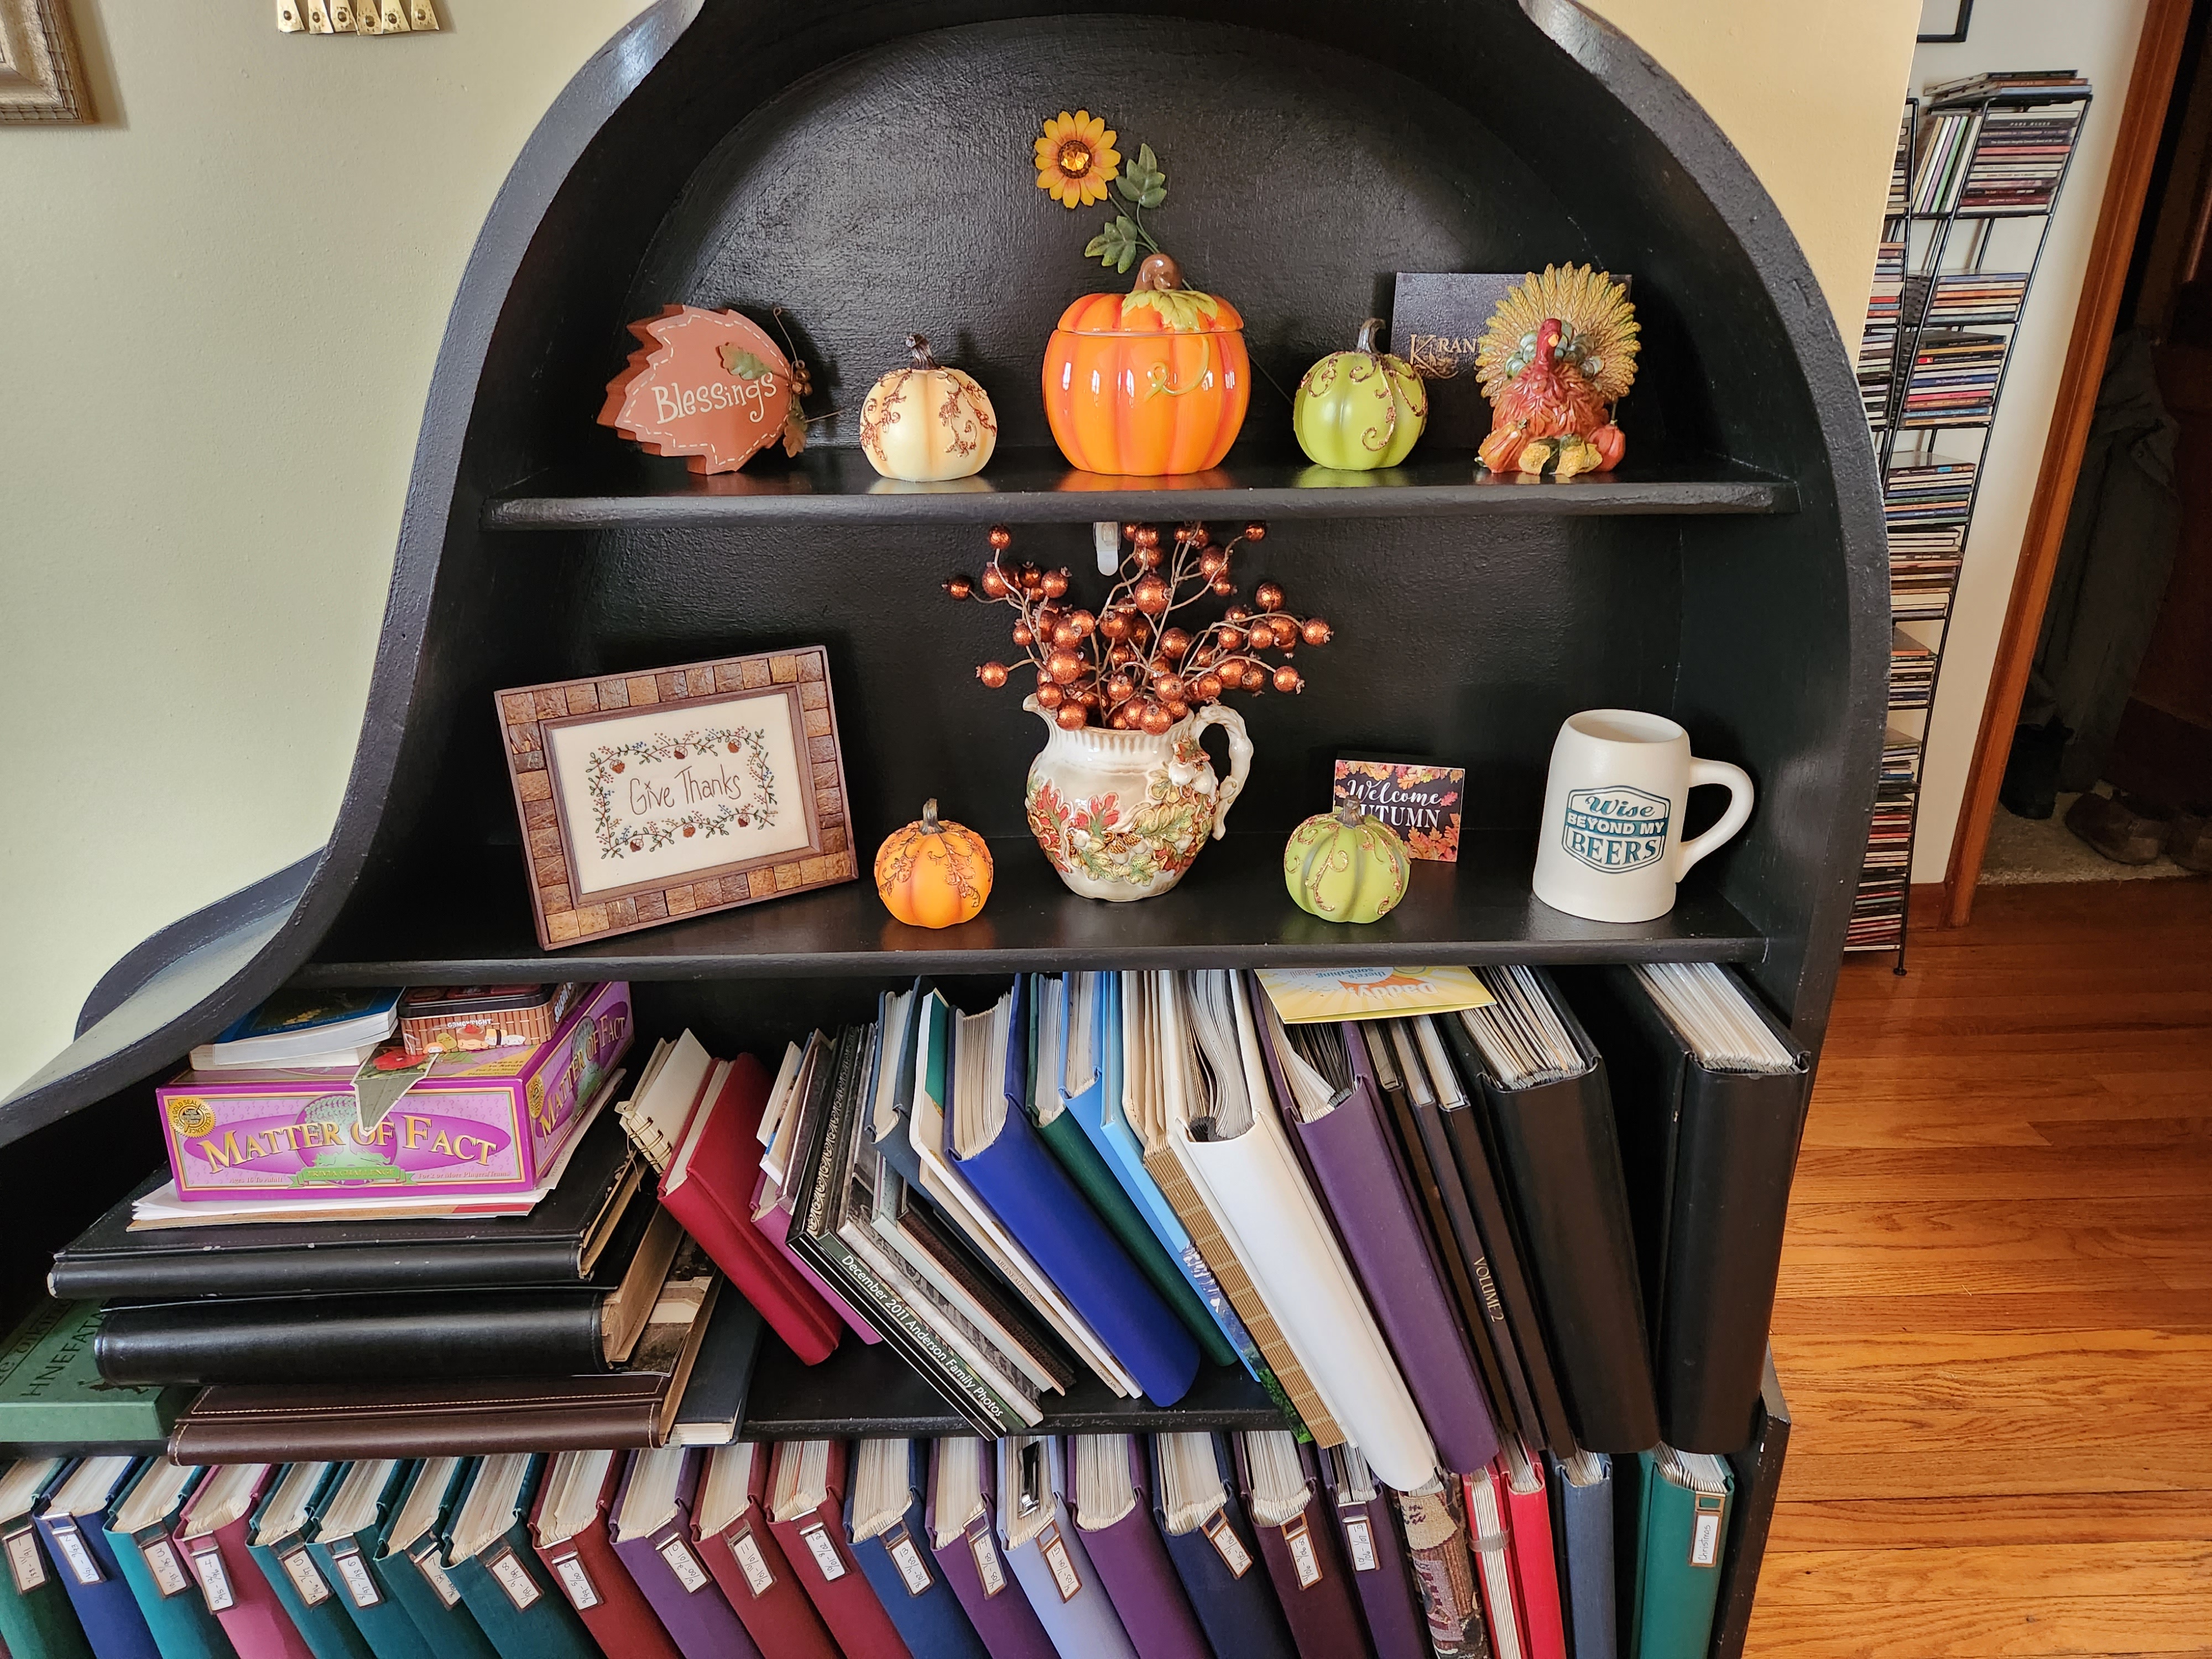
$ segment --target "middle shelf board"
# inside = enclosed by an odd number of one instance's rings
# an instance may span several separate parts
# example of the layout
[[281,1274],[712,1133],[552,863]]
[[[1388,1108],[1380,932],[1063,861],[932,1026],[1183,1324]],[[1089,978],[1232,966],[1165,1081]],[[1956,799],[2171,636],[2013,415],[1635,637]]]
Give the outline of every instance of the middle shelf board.
[[[804,1366],[784,1344],[767,1337],[745,1402],[741,1433],[747,1439],[770,1440],[836,1437],[971,1436],[975,1431],[889,1344],[865,1345],[848,1334],[831,1357],[816,1367]],[[1188,1393],[1170,1409],[1115,1396],[1094,1376],[1085,1375],[1064,1395],[1045,1396],[1046,1417],[1035,1433],[1127,1433],[1285,1427],[1285,1420],[1261,1388],[1238,1366],[1204,1364]]]
[[976,478],[930,485],[882,479],[857,449],[814,447],[790,464],[763,457],[750,471],[694,475],[677,461],[628,452],[540,473],[487,502],[482,520],[489,530],[567,531],[680,526],[723,526],[779,521],[970,524],[1151,520],[1240,522],[1256,519],[1555,515],[1778,514],[1798,510],[1795,483],[1734,462],[1717,459],[1683,464],[1627,463],[1610,474],[1557,482],[1488,474],[1468,451],[1419,452],[1398,468],[1362,473],[1316,468],[1297,457],[1231,455],[1221,466],[1202,474],[1154,477],[1113,477],[1072,471],[1056,450],[1002,450]]
[[982,915],[959,927],[932,931],[895,921],[884,908],[869,878],[548,952],[536,945],[520,848],[492,848],[442,858],[437,874],[407,884],[407,903],[362,904],[343,918],[294,981],[307,986],[532,982],[562,978],[630,980],[997,973],[1037,970],[1676,961],[1759,961],[1767,941],[1709,882],[1692,878],[1670,915],[1638,925],[1586,921],[1551,908],[1531,895],[1532,836],[1528,830],[1463,830],[1458,864],[1414,861],[1407,895],[1387,917],[1364,927],[1323,921],[1296,908],[1285,890],[1279,836],[1258,831],[1207,844],[1177,889],[1152,899],[1115,904],[1073,896],[1028,838],[992,840],[996,884]]

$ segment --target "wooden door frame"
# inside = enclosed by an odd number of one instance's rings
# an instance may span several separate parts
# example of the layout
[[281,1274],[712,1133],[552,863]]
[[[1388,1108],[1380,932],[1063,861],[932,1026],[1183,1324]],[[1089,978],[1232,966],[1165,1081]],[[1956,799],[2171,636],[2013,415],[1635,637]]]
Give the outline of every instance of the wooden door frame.
[[1969,920],[2000,787],[2010,751],[2163,130],[2169,97],[2179,70],[2194,0],[2149,0],[2130,76],[2076,313],[1942,886],[1944,924],[1960,927]]

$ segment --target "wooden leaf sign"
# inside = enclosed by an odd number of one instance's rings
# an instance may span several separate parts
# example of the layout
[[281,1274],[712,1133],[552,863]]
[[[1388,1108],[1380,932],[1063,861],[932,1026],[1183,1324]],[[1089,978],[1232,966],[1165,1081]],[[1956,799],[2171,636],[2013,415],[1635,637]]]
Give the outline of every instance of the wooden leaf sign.
[[684,457],[693,472],[713,473],[736,470],[761,448],[782,438],[787,416],[794,408],[789,366],[785,356],[765,331],[735,311],[715,312],[672,304],[656,317],[631,323],[629,331],[643,343],[611,386],[599,420],[654,454]]

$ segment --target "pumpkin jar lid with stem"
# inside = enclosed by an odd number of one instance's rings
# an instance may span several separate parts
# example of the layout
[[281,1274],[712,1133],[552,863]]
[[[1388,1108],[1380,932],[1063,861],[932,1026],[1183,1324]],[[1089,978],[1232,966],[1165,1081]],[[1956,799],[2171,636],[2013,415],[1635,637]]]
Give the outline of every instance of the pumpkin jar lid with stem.
[[1080,296],[1064,311],[1057,327],[1084,336],[1153,336],[1164,333],[1231,333],[1242,331],[1242,314],[1226,299],[1185,287],[1178,262],[1164,252],[1153,252],[1139,264],[1133,289],[1126,295],[1108,292]]

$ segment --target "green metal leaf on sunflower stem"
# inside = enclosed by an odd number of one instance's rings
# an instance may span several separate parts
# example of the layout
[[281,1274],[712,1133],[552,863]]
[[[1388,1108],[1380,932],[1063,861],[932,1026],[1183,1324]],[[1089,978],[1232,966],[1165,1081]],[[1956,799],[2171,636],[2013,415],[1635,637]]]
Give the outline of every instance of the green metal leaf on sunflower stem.
[[1149,143],[1140,143],[1138,157],[1138,165],[1145,173],[1151,173],[1160,171],[1157,155]]
[[1115,262],[1118,269],[1126,270],[1135,257],[1140,239],[1136,225],[1125,215],[1117,215],[1106,227],[1100,238],[1102,263]]
[[1159,207],[1164,201],[1164,189],[1156,186],[1146,189],[1138,198],[1138,205],[1141,208],[1152,209]]
[[1143,191],[1141,185],[1133,182],[1131,175],[1125,173],[1114,179],[1115,189],[1127,199],[1133,202],[1139,200]]

